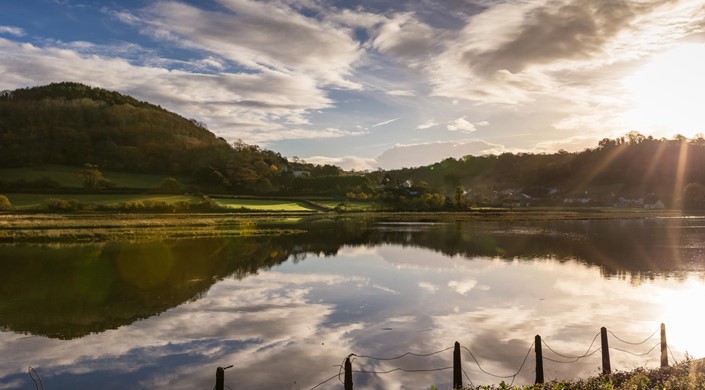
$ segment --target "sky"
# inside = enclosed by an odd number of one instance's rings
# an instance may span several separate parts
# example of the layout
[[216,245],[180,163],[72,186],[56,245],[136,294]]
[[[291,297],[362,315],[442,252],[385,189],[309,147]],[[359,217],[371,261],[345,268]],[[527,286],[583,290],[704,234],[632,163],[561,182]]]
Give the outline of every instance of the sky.
[[659,138],[680,134],[690,137],[705,132],[705,111],[700,107],[705,93],[705,6],[701,0],[247,0],[157,1],[7,0],[0,2],[0,91],[70,80],[121,92],[206,123],[210,130],[232,142],[239,140],[310,162],[337,165],[346,169],[367,170],[422,166],[453,157],[514,152],[552,153],[560,150],[577,151],[596,146],[599,139],[619,137],[632,130]]

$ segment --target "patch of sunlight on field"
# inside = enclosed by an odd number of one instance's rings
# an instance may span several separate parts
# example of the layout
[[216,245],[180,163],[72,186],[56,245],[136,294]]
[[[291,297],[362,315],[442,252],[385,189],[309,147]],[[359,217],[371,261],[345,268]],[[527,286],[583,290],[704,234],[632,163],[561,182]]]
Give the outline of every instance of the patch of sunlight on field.
[[308,207],[302,202],[282,200],[238,199],[214,199],[221,205],[236,209],[243,208],[252,210],[269,211],[312,211],[312,209]]

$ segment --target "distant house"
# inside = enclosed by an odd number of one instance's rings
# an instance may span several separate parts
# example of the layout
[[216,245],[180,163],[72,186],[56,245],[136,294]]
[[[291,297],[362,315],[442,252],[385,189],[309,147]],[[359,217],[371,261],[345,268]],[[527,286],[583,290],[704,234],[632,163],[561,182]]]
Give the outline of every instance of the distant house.
[[523,194],[512,194],[502,200],[502,207],[529,207],[531,204],[533,199],[531,196],[521,193]]
[[649,194],[646,198],[642,197],[638,198],[630,198],[620,197],[613,207],[618,208],[633,208],[656,209],[663,209],[665,206],[663,202],[659,200],[654,194]]
[[619,201],[613,205],[613,207],[618,208],[644,208],[644,205],[643,198],[629,198],[621,197],[617,200]]
[[295,178],[302,177],[310,177],[310,173],[309,171],[299,170],[292,170],[292,174],[293,174]]
[[647,209],[664,209],[665,206],[663,202],[659,200],[656,201],[656,202],[649,204],[644,204],[644,208]]
[[588,204],[591,202],[591,198],[587,197],[583,197],[579,198],[564,198],[563,203],[573,205],[571,204],[584,205]]

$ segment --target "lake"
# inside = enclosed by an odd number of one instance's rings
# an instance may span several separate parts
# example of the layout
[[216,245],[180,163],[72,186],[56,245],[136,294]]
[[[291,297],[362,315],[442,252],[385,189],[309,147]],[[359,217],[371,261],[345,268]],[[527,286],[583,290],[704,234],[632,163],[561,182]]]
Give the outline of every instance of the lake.
[[[535,375],[534,336],[542,336],[546,380],[593,376],[601,371],[599,328],[608,328],[612,370],[659,366],[659,325],[666,323],[670,360],[705,356],[705,339],[702,335],[702,299],[705,295],[705,218],[670,218],[520,222],[485,222],[445,219],[398,222],[389,219],[302,220],[303,233],[284,235],[113,242],[96,244],[0,245],[0,389],[35,388],[27,368],[33,366],[48,389],[123,388],[213,389],[216,367],[234,366],[225,371],[225,384],[234,389],[309,389],[338,374],[344,358],[353,352],[354,379],[355,389],[411,389],[450,388],[452,381],[452,345],[460,342],[466,384],[533,383]],[[317,389],[343,389],[337,376]]]

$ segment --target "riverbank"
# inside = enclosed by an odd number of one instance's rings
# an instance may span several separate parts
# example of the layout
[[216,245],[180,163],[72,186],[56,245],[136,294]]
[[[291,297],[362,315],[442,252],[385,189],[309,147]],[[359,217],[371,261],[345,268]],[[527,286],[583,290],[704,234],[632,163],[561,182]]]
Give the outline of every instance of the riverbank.
[[0,243],[37,242],[86,242],[128,239],[182,238],[216,236],[246,236],[268,234],[289,234],[301,231],[299,223],[305,220],[359,219],[365,221],[423,223],[441,223],[453,221],[532,221],[679,218],[684,217],[681,211],[667,210],[626,210],[592,209],[577,210],[565,209],[533,209],[511,210],[486,209],[468,212],[424,213],[400,213],[378,212],[350,213],[253,212],[247,213],[127,213],[8,213],[0,214]]
[[705,359],[687,360],[665,368],[648,369],[640,368],[627,372],[616,372],[609,375],[603,375],[582,380],[562,381],[554,381],[543,384],[524,386],[510,386],[505,384],[486,386],[470,386],[464,389],[469,390],[603,390],[645,390],[658,389],[681,390],[696,390],[705,389]]

